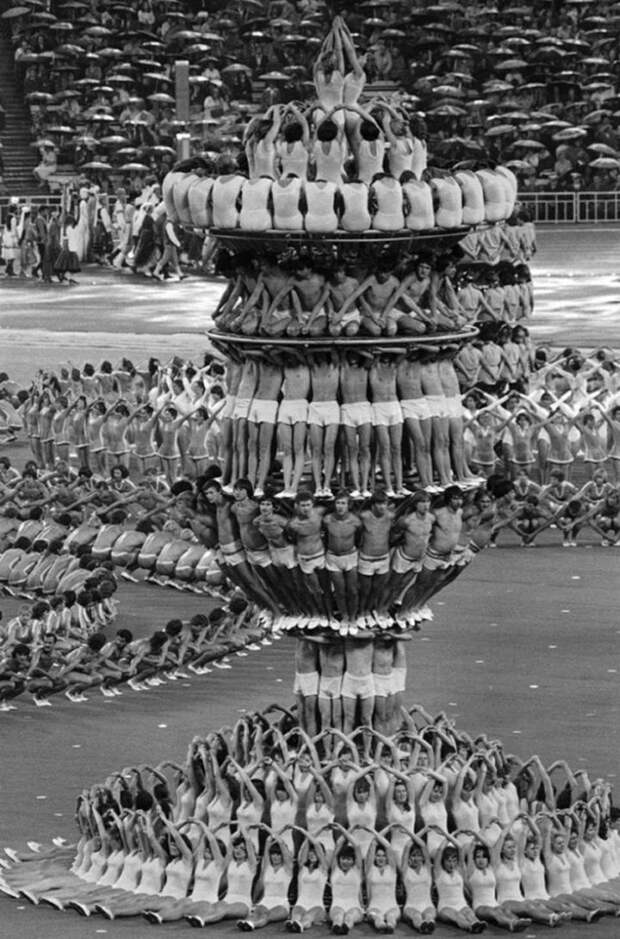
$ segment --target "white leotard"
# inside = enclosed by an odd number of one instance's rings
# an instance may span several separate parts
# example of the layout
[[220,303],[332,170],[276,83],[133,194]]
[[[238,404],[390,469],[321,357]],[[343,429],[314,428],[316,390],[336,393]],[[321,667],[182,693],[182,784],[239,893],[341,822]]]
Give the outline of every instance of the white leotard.
[[545,900],[549,899],[549,894],[546,887],[546,874],[544,866],[539,857],[533,860],[524,857],[521,862],[521,884],[523,892],[526,899],[538,899]]
[[350,829],[357,825],[360,825],[371,829],[371,831],[355,831],[352,836],[355,842],[361,849],[364,857],[373,839],[373,832],[376,821],[376,810],[370,801],[368,801],[362,805],[354,800],[347,809],[348,825]]
[[462,875],[457,870],[450,873],[442,869],[435,880],[438,896],[437,908],[440,913],[443,908],[450,908],[458,911],[468,905],[467,904],[464,896]]
[[483,223],[485,216],[484,195],[482,185],[479,179],[473,171],[469,170],[455,171],[455,177],[461,188],[463,195],[463,225],[473,225]]
[[388,151],[388,164],[390,173],[397,181],[403,172],[408,171],[412,171],[415,148],[415,143],[410,137],[398,137],[395,141],[390,143],[390,147]]
[[280,162],[281,174],[283,177],[291,174],[298,176],[304,180],[307,176],[307,171],[309,156],[308,151],[302,140],[298,140],[293,142],[291,151],[289,151],[289,144],[285,141],[280,142],[277,147],[277,152]]
[[495,872],[496,882],[496,892],[497,900],[500,904],[506,901],[521,901],[523,898],[520,887],[522,872],[516,862],[507,863],[500,860]]
[[503,179],[494,171],[486,169],[476,171],[476,174],[481,183],[484,195],[485,211],[485,220],[489,222],[496,222],[505,219],[507,210],[505,189]]
[[274,179],[276,175],[275,170],[275,158],[276,154],[274,145],[271,142],[267,143],[264,137],[256,143],[254,150],[254,177],[269,176]]
[[[314,144],[312,153],[316,171],[316,178],[323,179],[337,183],[341,183],[343,172],[343,164],[345,156],[344,147],[338,140],[326,141],[317,140]],[[323,148],[323,143],[330,143],[326,153]]]
[[232,810],[232,804],[221,800],[219,795],[210,801],[207,807],[208,826],[211,831],[225,843],[228,843],[230,836],[230,825]]
[[553,897],[571,892],[570,871],[570,865],[568,859],[565,854],[560,855],[552,853],[547,862],[548,886],[549,894]]
[[218,899],[219,886],[221,879],[221,870],[214,861],[210,861],[200,860],[196,865],[194,875],[194,882],[192,892],[188,899],[194,902],[202,902],[215,903]]
[[300,869],[298,877],[298,894],[296,905],[308,910],[323,906],[323,899],[326,882],[326,877],[319,867],[312,869],[305,866]]
[[215,178],[212,189],[212,219],[214,228],[233,229],[238,228],[239,215],[236,205],[237,198],[245,181],[244,177],[238,175]]
[[301,231],[304,225],[304,219],[299,207],[299,202],[303,184],[301,179],[292,177],[286,180],[279,180],[272,185],[273,223],[275,229]]
[[427,865],[423,865],[417,873],[412,867],[408,866],[404,878],[404,886],[406,894],[405,908],[410,908],[422,913],[428,909],[433,907],[431,896],[432,877]]
[[431,188],[425,181],[410,180],[402,185],[402,191],[406,198],[409,205],[409,210],[406,216],[405,222],[407,229],[418,231],[432,229],[435,225],[435,215],[433,205],[433,196]]
[[434,178],[430,184],[438,201],[438,205],[435,212],[435,222],[438,227],[450,229],[462,226],[463,209],[462,204],[462,192],[456,180],[452,177]]
[[103,886],[111,886],[120,878],[126,858],[125,852],[121,849],[114,851],[108,856],[106,868],[102,876],[98,879],[98,883]]
[[206,177],[204,178],[197,178],[195,182],[190,186],[187,193],[188,207],[191,223],[197,227],[206,228],[210,227],[212,223],[212,214],[209,202],[214,181],[213,178]]
[[359,872],[356,868],[352,868],[346,872],[337,867],[332,874],[331,878],[332,894],[332,908],[336,907],[347,911],[353,909],[358,909],[361,907],[360,896],[360,876]]
[[471,873],[469,879],[469,883],[472,893],[472,907],[475,911],[478,907],[497,907],[496,890],[496,878],[492,869],[488,866],[484,869],[474,868]]
[[271,816],[271,828],[286,845],[294,855],[293,835],[290,829],[282,833],[281,829],[288,825],[294,825],[297,812],[297,804],[288,798],[282,801],[274,798],[271,803],[270,818]]
[[396,871],[388,866],[379,869],[374,863],[366,876],[366,885],[368,896],[368,908],[384,914],[397,907],[396,894]]
[[164,872],[164,865],[162,861],[159,857],[153,857],[142,863],[142,874],[139,882],[134,892],[158,895],[161,893],[162,884]]
[[182,899],[186,898],[189,885],[192,875],[192,870],[191,865],[184,858],[179,858],[168,863],[165,870],[165,882],[161,892],[163,895],[172,897],[176,899]]
[[496,168],[496,172],[504,184],[504,191],[506,203],[506,218],[510,217],[514,210],[518,189],[518,183],[515,174],[507,167],[499,164]]
[[141,854],[137,851],[132,851],[126,858],[120,875],[114,885],[116,889],[121,889],[127,891],[135,891],[141,871],[143,862]]
[[259,232],[269,230],[273,225],[268,203],[272,185],[272,179],[265,177],[245,180],[241,188],[241,209],[239,213],[239,226],[242,230]]
[[330,824],[334,819],[334,814],[325,803],[321,804],[318,811],[313,801],[307,805],[306,812],[306,822],[305,827],[309,835],[319,841],[327,851],[332,851],[334,846],[333,837],[331,831],[327,830],[319,833],[320,829],[325,825]]
[[[256,805],[252,802],[243,802],[238,806],[236,814],[237,820],[240,826],[248,830],[250,826],[260,822],[262,815],[262,808]],[[258,850],[259,836],[259,831],[255,829],[248,831],[248,835],[255,849]]]
[[[448,824],[446,805],[442,802],[428,802],[420,808],[420,814],[425,824],[429,826],[434,825],[439,826],[443,831],[447,831],[447,822]],[[427,849],[432,859],[442,843],[444,839],[443,835],[435,831],[427,831]]]
[[[412,803],[409,809],[404,809],[392,802],[389,807],[387,814],[387,820],[389,824],[397,823],[403,826],[407,832],[414,834],[416,814],[414,805]],[[411,843],[406,833],[398,829],[392,829],[390,837],[390,844],[397,857],[400,858],[406,845]]]
[[250,909],[252,905],[251,887],[254,877],[254,873],[248,861],[244,861],[240,863],[233,861],[229,864],[227,871],[228,890],[224,899],[228,903],[245,903]]
[[344,209],[340,222],[340,227],[346,231],[359,232],[369,230],[371,226],[371,218],[368,208],[369,189],[367,185],[361,182],[351,182],[341,184],[340,190],[344,205]]
[[385,149],[385,144],[380,138],[374,141],[370,141],[363,139],[359,140],[356,156],[357,162],[357,173],[359,180],[369,184],[377,173],[382,172]]
[[95,883],[99,881],[103,874],[108,860],[102,850],[92,852],[88,869],[80,875],[84,881]]
[[427,167],[427,143],[419,138],[413,137],[413,153],[411,170],[415,175],[418,180],[421,180],[423,174]]
[[403,196],[400,184],[397,180],[389,177],[374,181],[371,188],[376,201],[376,207],[372,221],[372,228],[381,231],[401,231],[405,226],[403,208]]
[[337,187],[334,182],[318,180],[314,182],[307,182],[305,187],[306,201],[307,206],[305,218],[305,229],[310,232],[332,232],[338,229],[338,218],[334,206]]
[[585,863],[583,856],[577,851],[569,849],[566,853],[570,871],[570,885],[572,890],[576,891],[584,889],[588,889],[592,886],[586,874]]
[[178,178],[174,182],[172,193],[173,212],[168,214],[171,219],[176,220],[183,224],[191,224],[191,218],[189,212],[189,207],[188,196],[189,190],[199,178],[194,173],[188,174],[178,174]]
[[281,865],[276,869],[271,866],[271,864],[267,864],[263,878],[264,890],[263,897],[260,904],[268,909],[284,906],[288,909],[288,888],[290,881],[290,877],[285,867]]

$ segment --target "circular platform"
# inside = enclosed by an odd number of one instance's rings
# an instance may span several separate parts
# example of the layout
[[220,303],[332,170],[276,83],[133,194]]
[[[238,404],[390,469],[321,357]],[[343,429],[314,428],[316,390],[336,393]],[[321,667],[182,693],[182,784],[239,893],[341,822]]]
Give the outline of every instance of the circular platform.
[[418,336],[398,336],[390,337],[354,336],[290,337],[286,336],[276,338],[260,336],[244,336],[212,330],[206,331],[206,335],[215,346],[232,346],[242,349],[254,350],[262,348],[285,348],[294,345],[296,349],[323,350],[329,348],[358,349],[370,352],[385,352],[397,353],[401,351],[408,351],[412,348],[436,348],[457,342],[469,342],[478,335],[478,328],[472,328],[458,332],[449,332]]

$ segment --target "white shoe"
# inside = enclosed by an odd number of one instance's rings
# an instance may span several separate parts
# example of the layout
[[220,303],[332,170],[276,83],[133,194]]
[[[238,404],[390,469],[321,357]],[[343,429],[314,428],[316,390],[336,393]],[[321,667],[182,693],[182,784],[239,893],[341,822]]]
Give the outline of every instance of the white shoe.
[[363,498],[363,495],[361,491],[356,489],[357,490],[353,490],[350,494],[350,498],[356,500]]
[[123,692],[117,687],[115,686],[109,689],[113,695],[114,696],[123,696]]
[[114,697],[114,693],[109,689],[102,686],[103,687],[100,687],[101,694],[105,697],[109,698]]
[[43,846],[39,843],[34,841],[28,841],[27,843],[27,847],[34,853],[40,853],[41,847]]
[[37,695],[33,695],[32,700],[36,707],[42,707],[51,706],[51,704],[48,700],[43,698],[39,698]]
[[135,691],[139,691],[144,690],[140,682],[138,682],[136,678],[132,678],[127,681],[128,686]]

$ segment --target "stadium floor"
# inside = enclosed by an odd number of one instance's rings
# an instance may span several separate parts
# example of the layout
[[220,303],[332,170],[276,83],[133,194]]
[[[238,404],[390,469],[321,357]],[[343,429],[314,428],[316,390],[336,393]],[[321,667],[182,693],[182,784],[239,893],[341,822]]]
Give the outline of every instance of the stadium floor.
[[[619,549],[603,549],[590,537],[578,549],[562,550],[557,532],[551,531],[534,550],[522,550],[508,537],[495,551],[487,551],[434,604],[435,618],[408,646],[408,701],[419,701],[432,711],[443,709],[465,729],[501,737],[507,750],[525,758],[537,751],[546,764],[559,757],[614,781],[620,770],[618,746],[620,658],[618,608]],[[138,694],[126,691],[122,700],[93,695],[87,704],[71,705],[63,699],[42,712],[24,701],[16,712],[0,715],[0,844],[22,849],[27,840],[49,841],[56,834],[73,839],[75,798],[82,788],[125,766],[181,757],[192,735],[234,721],[242,711],[290,699],[292,640],[285,639],[244,658],[231,657],[231,668]],[[140,359],[146,353],[196,355],[196,340],[220,287],[192,278],[180,285],[166,287],[89,269],[76,289],[47,291],[35,285],[0,282],[0,368],[25,381],[36,368],[124,354]],[[533,336],[558,344],[620,346],[617,252],[619,228],[576,228],[541,231],[535,272],[538,301]],[[154,931],[140,920],[110,922],[96,918],[87,920],[0,897],[0,937],[8,939],[79,939],[104,934],[111,939],[142,939]],[[203,606],[199,598],[152,586],[122,584],[120,622],[141,635],[173,616],[189,617]],[[601,939],[618,936],[617,922],[605,920],[595,926],[564,925],[559,933],[566,939],[581,939],[585,932]],[[212,928],[214,937],[238,934],[233,924]],[[441,925],[435,935],[456,936],[458,931]],[[185,924],[168,925],[168,934],[190,930]],[[282,934],[281,926],[261,931],[265,938]],[[6,618],[14,608],[14,600],[0,604]],[[524,936],[542,936],[545,927],[532,927]],[[371,935],[370,927],[362,926],[359,935]]]

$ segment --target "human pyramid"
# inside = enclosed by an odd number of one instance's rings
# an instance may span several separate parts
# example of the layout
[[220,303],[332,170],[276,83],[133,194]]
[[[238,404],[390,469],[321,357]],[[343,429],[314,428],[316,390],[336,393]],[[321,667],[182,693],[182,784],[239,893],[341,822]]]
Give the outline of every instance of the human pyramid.
[[76,816],[81,836],[76,846],[55,838],[54,845],[31,844],[32,854],[4,849],[9,860],[1,861],[0,892],[38,904],[114,919],[142,915],[151,925],[184,920],[198,928],[233,919],[242,932],[281,922],[293,934],[327,922],[334,934],[346,934],[365,919],[378,932],[391,934],[400,922],[423,934],[432,933],[439,922],[478,934],[490,924],[518,933],[535,923],[552,927],[572,919],[585,925],[620,913],[618,810],[612,806],[609,783],[559,761],[546,768],[536,754],[525,761],[505,752],[501,741],[460,731],[441,713],[433,718],[420,707],[400,708],[399,729],[387,736],[364,725],[349,733],[331,727],[312,737],[300,728],[292,711],[275,704],[264,712],[244,715],[235,726],[192,739],[185,762],[127,767],[79,794]]

